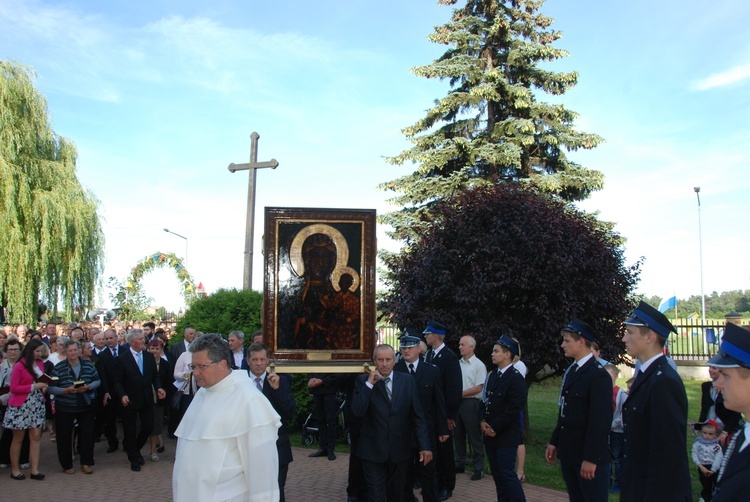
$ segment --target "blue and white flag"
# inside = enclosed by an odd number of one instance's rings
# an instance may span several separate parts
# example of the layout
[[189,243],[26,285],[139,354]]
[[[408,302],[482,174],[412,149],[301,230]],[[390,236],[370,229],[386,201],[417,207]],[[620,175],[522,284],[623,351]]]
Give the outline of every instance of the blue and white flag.
[[659,312],[663,313],[672,308],[676,307],[677,303],[677,301],[676,296],[673,296],[669,298],[665,298],[660,304],[658,308]]

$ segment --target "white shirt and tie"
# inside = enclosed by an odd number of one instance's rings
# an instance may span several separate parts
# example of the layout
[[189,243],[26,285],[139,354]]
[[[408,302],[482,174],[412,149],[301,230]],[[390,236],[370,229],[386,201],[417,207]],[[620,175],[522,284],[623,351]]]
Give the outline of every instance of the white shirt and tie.
[[134,351],[131,346],[130,350],[137,364],[141,374],[143,374],[144,369],[143,364],[143,357],[142,352],[143,351],[139,352]]
[[265,379],[267,375],[267,372],[264,372],[261,376],[256,376],[251,373],[250,374],[252,377],[256,387],[260,392],[262,392]]
[[415,361],[411,363],[407,363],[407,366],[411,375],[415,375],[419,363],[419,359],[416,359]]
[[742,451],[746,449],[750,443],[750,422],[746,422],[744,426],[744,441],[740,447],[739,451]]
[[[392,397],[392,387],[393,383],[392,380],[393,372],[387,376],[380,378],[384,383],[386,390],[387,396],[390,401]],[[369,382],[370,381],[365,381],[366,386],[371,389],[375,386]]]
[[244,360],[244,352],[241,348],[240,350],[241,351],[237,352],[232,351],[232,354],[235,365],[237,368],[241,368],[243,360]]

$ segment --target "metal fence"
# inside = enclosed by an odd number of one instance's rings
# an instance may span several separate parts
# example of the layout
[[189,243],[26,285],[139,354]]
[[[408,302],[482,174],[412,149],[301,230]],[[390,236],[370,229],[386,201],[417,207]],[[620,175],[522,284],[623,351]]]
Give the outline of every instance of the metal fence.
[[669,348],[671,356],[676,360],[706,360],[714,356],[717,352],[726,321],[720,320],[706,320],[706,325],[699,319],[679,319],[673,323],[677,329],[678,334],[672,334],[669,338]]
[[[679,334],[672,334],[669,338],[669,348],[671,357],[678,361],[704,361],[714,356],[717,352],[726,321],[722,320],[706,320],[705,326],[700,319],[688,319],[682,318],[673,322]],[[389,344],[398,350],[399,344],[398,339],[401,333],[395,326],[383,326],[378,328],[378,344],[384,343]]]
[[401,335],[401,331],[395,326],[382,326],[377,329],[378,336],[376,345],[383,344],[388,344],[395,348],[394,349],[398,350],[399,346],[399,342],[398,340]]

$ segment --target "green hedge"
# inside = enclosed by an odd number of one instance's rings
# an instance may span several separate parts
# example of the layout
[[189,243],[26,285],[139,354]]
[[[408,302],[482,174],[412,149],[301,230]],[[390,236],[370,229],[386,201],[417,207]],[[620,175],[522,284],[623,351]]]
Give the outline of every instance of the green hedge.
[[182,341],[184,329],[189,326],[204,333],[218,333],[225,336],[230,332],[238,329],[243,331],[246,335],[245,344],[251,343],[250,335],[255,331],[261,329],[261,313],[263,297],[261,293],[251,290],[221,289],[210,295],[196,300],[192,303],[183,317],[177,321],[176,332],[171,342]]

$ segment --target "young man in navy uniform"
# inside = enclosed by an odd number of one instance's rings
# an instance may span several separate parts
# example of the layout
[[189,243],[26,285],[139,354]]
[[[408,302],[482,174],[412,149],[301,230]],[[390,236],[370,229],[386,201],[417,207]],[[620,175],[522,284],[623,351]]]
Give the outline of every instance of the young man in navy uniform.
[[525,502],[525,495],[520,481],[515,472],[515,465],[518,445],[521,444],[521,426],[520,419],[521,411],[526,400],[527,389],[524,377],[512,365],[513,358],[519,354],[519,344],[509,335],[498,338],[494,345],[491,358],[497,369],[489,373],[483,394],[485,409],[484,417],[480,424],[484,438],[486,454],[496,488],[498,502]]
[[688,501],[692,499],[686,439],[687,430],[687,397],[681,378],[669,364],[663,350],[669,334],[678,332],[664,315],[646,303],[640,302],[630,317],[624,322],[626,329],[623,339],[628,353],[642,362],[623,408],[624,445],[621,502],[655,502]]
[[[446,326],[431,319],[423,332],[425,341],[430,348],[425,357],[426,362],[433,364],[440,370],[447,414],[447,425],[451,436],[457,419],[462,397],[462,376],[458,356],[449,348],[445,345],[444,340],[448,330]],[[451,497],[456,483],[456,474],[453,441],[452,435],[447,441],[438,444],[436,456],[441,502]]]
[[378,345],[374,350],[373,359],[376,369],[368,374],[361,375],[356,379],[352,402],[352,413],[363,420],[357,449],[354,453],[360,458],[367,487],[368,502],[403,501],[407,464],[412,460],[412,438],[419,449],[419,461],[424,465],[430,464],[433,457],[425,419],[414,378],[409,375],[393,371],[395,363],[395,352],[390,345]]
[[[724,404],[727,409],[743,413],[746,418],[750,415],[750,331],[730,323],[725,329],[718,355],[711,359],[708,364],[719,369],[720,376],[715,383],[724,396]],[[750,495],[750,421],[746,423],[733,437],[728,447],[718,475],[716,488],[712,498],[712,502],[747,500]]]
[[[425,417],[431,448],[434,456],[437,449],[437,445],[448,440],[449,436],[444,398],[442,388],[440,372],[436,366],[425,362],[419,354],[419,347],[420,337],[408,334],[408,328],[400,338],[400,349],[402,356],[401,360],[395,364],[394,371],[409,374],[413,377],[416,383],[419,398]],[[423,502],[438,502],[439,496],[436,462],[425,464],[418,462],[419,453],[416,442],[413,440],[412,451],[413,461],[407,464],[407,470],[404,501],[409,502],[415,500],[413,493],[414,477],[420,480]]]
[[574,359],[573,364],[565,371],[560,394],[558,420],[546,451],[546,460],[552,464],[559,457],[563,476],[571,502],[583,501],[588,502],[607,500],[610,469],[610,457],[608,449],[608,438],[612,420],[612,379],[598,362],[591,349],[597,337],[593,328],[586,323],[574,317],[562,331],[563,340],[561,345],[566,357]]

